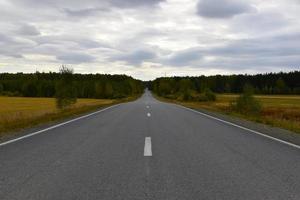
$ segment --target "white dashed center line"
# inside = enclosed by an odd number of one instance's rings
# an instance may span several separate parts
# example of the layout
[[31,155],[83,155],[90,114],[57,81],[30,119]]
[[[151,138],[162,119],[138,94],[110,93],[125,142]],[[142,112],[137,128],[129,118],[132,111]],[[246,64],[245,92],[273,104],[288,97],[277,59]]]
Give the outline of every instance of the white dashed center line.
[[144,152],[144,156],[152,156],[152,150],[151,141],[151,137],[146,137],[145,140]]
[[151,114],[149,113],[146,114],[148,115],[146,116],[151,117]]

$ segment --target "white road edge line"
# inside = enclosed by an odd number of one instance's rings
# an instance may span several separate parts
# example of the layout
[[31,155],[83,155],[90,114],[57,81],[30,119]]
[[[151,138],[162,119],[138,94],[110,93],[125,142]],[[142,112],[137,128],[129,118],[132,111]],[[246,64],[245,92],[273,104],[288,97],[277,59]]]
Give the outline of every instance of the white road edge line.
[[149,113],[146,114],[148,115],[146,116],[151,117],[151,114]]
[[145,137],[145,141],[144,152],[144,156],[152,156],[152,148],[151,141],[151,137]]
[[8,144],[16,142],[23,139],[28,138],[41,133],[51,130],[56,128],[70,123],[81,119],[86,118],[88,117],[99,113],[112,108],[118,106],[122,104],[122,103],[114,105],[113,105],[103,109],[97,111],[80,117],[64,122],[60,123],[50,127],[31,133],[28,134],[17,138],[15,139],[10,140],[2,143],[0,143],[0,147]]
[[295,148],[300,149],[300,146],[283,140],[267,135],[262,133],[245,127],[229,122],[212,116],[193,109],[182,106],[181,105],[173,104],[174,105],[196,113],[207,117],[213,119],[214,119],[223,123],[228,124],[232,126],[237,127],[244,130],[251,132],[264,137],[267,138],[271,139],[284,144],[291,146]]

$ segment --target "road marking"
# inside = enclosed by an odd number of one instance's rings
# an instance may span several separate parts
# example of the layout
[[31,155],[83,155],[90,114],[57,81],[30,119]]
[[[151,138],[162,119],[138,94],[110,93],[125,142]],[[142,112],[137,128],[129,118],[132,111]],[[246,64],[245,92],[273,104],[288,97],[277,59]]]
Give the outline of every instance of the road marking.
[[108,107],[92,113],[76,118],[65,122],[60,123],[50,127],[25,135],[18,138],[7,141],[0,144],[0,147],[8,144],[16,142],[23,139],[28,138],[41,133],[54,129],[59,127],[70,123],[73,122],[80,120],[102,112],[109,109],[113,108],[122,104],[123,103],[119,104],[118,104],[111,106]]
[[197,111],[193,109],[182,106],[180,105],[174,104],[172,104],[177,106],[193,112],[207,117],[221,122],[238,128],[245,130],[249,132],[251,132],[269,139],[274,140],[281,143],[291,146],[295,148],[300,149],[300,146],[283,140],[270,136],[254,130],[238,125],[212,116],[199,111]]
[[148,115],[146,116],[151,117],[151,114],[149,113],[146,114]]
[[152,150],[151,141],[151,137],[146,137],[145,140],[144,152],[144,156],[152,156]]
[[149,108],[148,104],[146,107],[149,109]]

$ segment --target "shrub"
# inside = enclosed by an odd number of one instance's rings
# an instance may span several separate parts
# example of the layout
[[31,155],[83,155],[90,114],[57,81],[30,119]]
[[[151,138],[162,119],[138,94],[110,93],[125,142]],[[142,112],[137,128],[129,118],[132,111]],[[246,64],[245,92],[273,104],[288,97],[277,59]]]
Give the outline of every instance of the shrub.
[[168,99],[176,99],[178,97],[174,94],[171,94],[163,96]]
[[189,91],[187,90],[185,90],[183,94],[183,99],[184,101],[188,101],[192,99],[192,97]]
[[194,100],[201,101],[215,101],[216,99],[216,95],[208,88],[206,88],[205,87],[204,92],[197,96],[198,97]]
[[244,87],[243,92],[237,99],[235,104],[233,104],[234,109],[238,112],[244,114],[252,115],[256,115],[260,114],[262,107],[260,102],[253,96],[253,92],[254,90],[252,86],[247,84]]
[[181,101],[189,101],[193,99],[193,98],[190,91],[186,90],[187,91],[183,91],[183,93],[179,93],[177,99]]
[[207,87],[204,91],[204,95],[207,99],[207,101],[215,101],[216,99],[216,95],[208,88]]

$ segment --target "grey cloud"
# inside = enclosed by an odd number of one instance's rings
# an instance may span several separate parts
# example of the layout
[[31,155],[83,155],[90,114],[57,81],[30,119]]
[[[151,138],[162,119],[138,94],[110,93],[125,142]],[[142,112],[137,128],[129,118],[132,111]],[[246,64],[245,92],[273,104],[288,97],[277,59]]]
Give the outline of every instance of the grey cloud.
[[[297,65],[299,70],[300,48],[300,33],[294,33],[300,30],[298,21],[299,15],[296,8],[290,9],[286,2],[282,0],[277,5],[268,6],[266,2],[255,0],[198,0],[197,7],[191,2],[185,4],[178,1],[152,0],[59,0],[0,0],[1,4],[5,2],[0,8],[2,15],[0,21],[0,47],[0,57],[9,57],[9,65],[18,65],[22,69],[22,65],[30,63],[36,64],[48,62],[77,64],[93,62],[99,66],[112,66],[122,70],[121,66],[141,66],[145,62],[150,62],[157,66],[164,66],[178,68],[183,67],[197,68],[199,71],[206,68],[215,69],[225,73],[231,70],[244,71],[248,70],[258,71],[272,67],[287,69]],[[208,19],[226,19],[231,18],[231,20],[206,20]],[[173,51],[183,47],[187,49],[179,51]],[[152,12],[155,5],[159,8]],[[199,20],[199,16],[205,18],[205,20]],[[114,62],[125,62],[120,65]],[[195,16],[195,7],[198,11]],[[185,68],[179,69],[183,72]],[[255,3],[255,8],[251,3]],[[82,69],[86,68],[82,64]]]
[[233,58],[221,57],[216,60],[209,62],[204,63],[200,63],[199,62],[198,67],[207,67],[215,69],[223,69],[236,71],[240,73],[240,72],[244,72],[246,70],[250,70],[258,72],[262,72],[267,70],[270,71],[281,71],[285,69],[288,70],[299,70],[299,66],[300,58],[299,56],[296,57],[292,56],[288,56],[286,57],[257,57],[253,63],[253,57],[237,57]]
[[201,51],[198,50],[200,49],[193,48],[192,49],[182,50],[184,51],[179,51],[174,53],[166,59],[166,63],[170,65],[179,66],[184,66],[192,64],[193,62],[198,60],[202,58]]
[[60,55],[56,56],[56,58],[60,61],[64,62],[66,64],[77,64],[93,62],[95,59],[96,58],[92,56],[84,53],[63,53]]
[[210,53],[214,55],[227,56],[251,56],[255,57],[272,56],[285,56],[300,55],[300,40],[297,38],[300,38],[300,33],[294,33],[292,34],[284,34],[278,35],[271,37],[264,37],[248,39],[239,40],[233,41],[225,45],[214,48],[208,49],[207,48],[206,53]]
[[71,10],[72,15],[73,14],[86,14],[90,12],[94,12],[94,8],[100,9],[99,8],[103,9],[108,7],[129,8],[134,8],[144,6],[152,6],[156,5],[161,2],[166,1],[164,0],[88,0],[84,1],[80,0],[63,0],[65,1],[57,0],[45,0],[41,1],[31,0],[11,0],[17,5],[25,6],[29,7],[33,6],[34,7],[45,7],[43,8],[49,7],[73,9],[77,9],[77,13]]
[[12,36],[8,36],[0,33],[0,46],[4,48],[0,48],[0,55],[10,57],[19,58],[23,58],[22,53],[27,50],[25,49],[30,49],[34,47],[35,43],[32,42],[27,40],[19,39],[16,38]]
[[0,44],[2,44],[2,45],[7,43],[11,43],[15,41],[10,37],[4,34],[0,33]]
[[77,9],[72,9],[66,8],[62,10],[64,11],[62,12],[65,12],[68,16],[77,17],[81,17],[92,16],[96,14],[102,12],[106,12],[110,10],[107,8],[93,8]]
[[23,55],[19,54],[7,54],[7,56],[15,58],[23,58]]
[[[192,67],[199,68],[206,66],[216,69],[245,70],[248,68],[255,70],[265,67],[271,67],[271,66],[279,68],[288,66],[293,67],[299,66],[300,52],[300,33],[292,33],[288,34],[281,34],[265,37],[261,37],[245,39],[227,40],[221,43],[205,47],[201,46],[173,52],[165,54],[163,50],[158,51],[150,50],[142,50],[116,56],[113,56],[111,60],[115,61],[118,60],[124,61],[132,65],[139,65],[145,61],[149,61],[175,67],[183,67],[187,66]],[[158,54],[152,53],[154,52],[158,52]]]
[[[264,37],[231,41],[223,45],[208,47],[200,47],[187,49],[183,51],[179,51],[166,58],[161,58],[161,60],[166,61],[166,63],[172,66],[188,66],[202,68],[200,67],[209,66],[216,69],[224,69],[245,70],[249,67],[258,70],[262,67],[286,67],[295,68],[299,67],[300,59],[300,33],[295,33],[291,34],[286,34],[276,35],[272,37]],[[206,60],[206,56],[215,58],[211,60]]]
[[120,8],[128,8],[133,7],[148,6],[152,6],[164,1],[166,0],[112,0],[110,1],[112,5]]
[[77,39],[76,43],[80,46],[84,48],[90,49],[99,48],[113,48],[110,45],[104,42],[94,41],[96,40],[89,39],[83,38],[85,39]]
[[[97,51],[102,48],[109,49],[110,47],[109,45],[103,42],[99,42],[92,39],[81,37],[75,37],[70,35],[50,36],[44,36],[30,37],[30,40],[24,39],[19,36],[8,36],[4,34],[0,34],[0,45],[4,47],[0,49],[0,55],[8,57],[21,58],[26,54],[37,54],[51,56],[55,56],[59,61],[63,61],[66,63],[77,64],[87,62],[91,62],[95,60],[95,58],[89,54],[89,50]],[[81,52],[87,52],[85,53],[79,53]]]
[[153,59],[156,58],[156,54],[152,51],[148,50],[138,50],[136,51],[119,55],[115,56],[112,57],[112,60],[115,61],[124,61],[130,64],[135,65],[139,65],[145,61],[148,61]]
[[65,1],[57,0],[44,0],[40,1],[34,0],[11,0],[15,5],[24,7],[45,8],[53,7],[56,8],[85,8],[94,6],[100,3],[102,1],[92,0],[88,0],[84,1],[80,0],[63,0]]
[[14,58],[24,58],[23,55],[19,54],[15,54],[13,53],[7,52],[0,50],[0,56],[2,56]]
[[272,33],[281,29],[289,26],[289,20],[285,18],[282,14],[278,13],[270,12],[259,12],[257,13],[253,13],[245,15],[242,16],[233,20],[231,26],[232,31],[237,32],[244,32],[253,34],[257,35],[258,34],[267,34]]
[[33,36],[40,35],[40,32],[39,31],[35,26],[27,24],[25,24],[21,26],[17,32],[17,33],[22,35]]
[[197,5],[197,14],[200,16],[208,18],[229,18],[240,14],[249,12],[253,10],[254,8],[250,5],[243,1],[233,0],[199,0],[198,4]]
[[78,48],[83,50],[86,49],[105,48],[111,48],[110,45],[105,42],[101,41],[98,41],[84,37],[75,36],[69,35],[51,35],[47,36],[42,36],[32,39],[40,45],[50,44],[61,45],[65,45],[63,46],[69,45],[76,44]]

